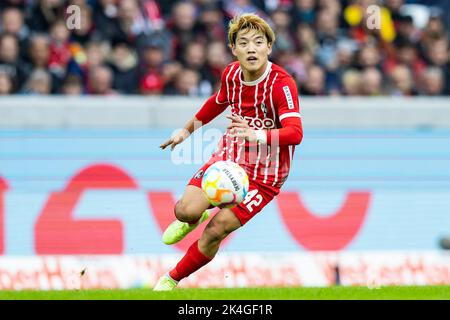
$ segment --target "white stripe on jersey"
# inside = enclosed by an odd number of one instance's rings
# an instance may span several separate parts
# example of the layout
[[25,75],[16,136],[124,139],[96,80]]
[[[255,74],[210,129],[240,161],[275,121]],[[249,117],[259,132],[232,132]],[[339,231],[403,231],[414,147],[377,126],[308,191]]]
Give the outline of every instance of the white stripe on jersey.
[[231,73],[234,67],[234,65],[232,65],[232,66],[226,77],[226,81],[225,79],[227,90],[227,97],[229,100],[229,85],[228,80],[229,76]]
[[259,142],[257,144],[258,153],[257,151],[257,157],[256,164],[254,170],[253,180],[255,180],[257,176],[257,170],[259,163],[261,155],[261,146]]
[[257,105],[258,89],[259,85],[256,85],[255,88],[255,106],[254,104],[255,108],[255,117],[257,120],[258,116],[258,109]]
[[240,70],[240,68],[237,68],[236,71],[232,77],[233,88],[232,90],[233,94],[231,100],[230,100],[232,103],[232,107],[234,110],[235,106],[235,102],[234,99],[235,97],[236,85],[235,81],[236,75]]
[[279,120],[280,118],[280,121],[286,118],[291,117],[296,117],[301,118],[301,116],[299,112],[288,112],[290,113],[285,113],[281,115],[280,114]]
[[[239,104],[238,102],[239,115],[242,116],[242,112],[241,108],[242,98],[241,100],[243,85],[241,80],[242,70],[240,70],[239,77],[240,88],[239,95]],[[241,143],[239,143],[239,138],[236,138],[236,142],[239,146],[238,153],[237,151],[237,156],[234,162],[238,163],[242,149],[245,144],[245,138],[244,140],[243,138]]]
[[266,183],[268,174],[269,160],[271,156],[271,149],[270,144],[268,147],[267,145],[268,154],[266,158],[266,165],[264,173],[264,178],[263,182],[264,184]]
[[[218,157],[223,157],[223,156],[227,149],[227,142],[228,132],[227,131],[224,137],[223,136],[222,144],[223,142],[222,147],[222,150],[220,154],[219,153]],[[224,147],[223,145],[224,143],[225,145]]]
[[277,147],[277,153],[275,169],[275,179],[272,185],[272,187],[273,185],[274,187],[278,180],[278,175],[279,161],[280,147]]
[[274,123],[276,123],[275,119],[276,115],[274,107],[273,102],[272,96],[274,83],[278,75],[278,73],[276,73],[273,79],[270,90],[270,101],[272,112]]
[[241,79],[242,71],[240,68],[239,77],[240,88],[239,97],[239,104],[238,102],[239,115],[242,115],[241,104],[242,101],[241,98],[243,85]]
[[243,138],[241,143],[239,143],[239,148],[237,154],[237,156],[234,162],[239,164],[240,157],[242,152],[242,148],[245,146],[246,140],[244,139]]
[[[235,80],[236,76],[238,73],[240,69],[241,68],[237,68],[233,76],[232,77],[233,88],[232,89],[232,96],[230,100],[231,101],[232,109],[232,114],[235,107],[235,101],[234,101],[236,90],[236,85],[237,87]],[[230,147],[228,151],[227,160],[232,160],[234,148],[234,143],[236,142],[236,138],[231,138],[231,143]]]
[[[261,103],[265,103],[264,102],[266,98],[267,83],[270,77],[271,72],[271,70],[267,76],[264,86],[263,97]],[[265,114],[264,117],[265,119]]]
[[293,149],[292,147],[294,146],[290,145],[288,146],[289,152],[289,164],[288,168],[290,168],[292,163],[293,157]]

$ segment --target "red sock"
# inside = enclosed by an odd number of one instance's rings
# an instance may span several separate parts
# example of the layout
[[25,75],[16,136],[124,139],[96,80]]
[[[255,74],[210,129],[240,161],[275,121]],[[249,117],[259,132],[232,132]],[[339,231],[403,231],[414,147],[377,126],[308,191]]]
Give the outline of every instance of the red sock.
[[211,261],[213,259],[207,257],[199,251],[198,246],[198,240],[192,244],[187,251],[185,255],[178,263],[175,268],[170,271],[169,274],[172,279],[179,281],[193,273]]

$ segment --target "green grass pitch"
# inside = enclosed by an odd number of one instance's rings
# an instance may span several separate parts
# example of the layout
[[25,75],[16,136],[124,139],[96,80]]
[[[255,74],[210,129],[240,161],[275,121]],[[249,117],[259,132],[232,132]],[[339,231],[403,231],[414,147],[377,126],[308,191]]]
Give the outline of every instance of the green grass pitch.
[[179,289],[169,292],[154,292],[150,289],[110,290],[76,290],[54,291],[0,291],[0,300],[22,299],[31,300],[133,300],[276,300],[280,299],[285,300],[383,300],[450,300],[450,286],[390,286],[373,289],[365,287],[340,287],[314,288],[245,288],[215,289]]

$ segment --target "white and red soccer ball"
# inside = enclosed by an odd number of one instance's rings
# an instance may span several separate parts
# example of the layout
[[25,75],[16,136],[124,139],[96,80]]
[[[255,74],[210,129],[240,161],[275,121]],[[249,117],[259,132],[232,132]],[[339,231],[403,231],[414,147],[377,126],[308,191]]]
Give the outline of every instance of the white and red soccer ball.
[[222,208],[231,208],[241,203],[247,194],[249,187],[249,179],[244,169],[237,164],[231,161],[218,161],[210,166],[206,171],[202,179],[202,189],[208,200],[212,205]]

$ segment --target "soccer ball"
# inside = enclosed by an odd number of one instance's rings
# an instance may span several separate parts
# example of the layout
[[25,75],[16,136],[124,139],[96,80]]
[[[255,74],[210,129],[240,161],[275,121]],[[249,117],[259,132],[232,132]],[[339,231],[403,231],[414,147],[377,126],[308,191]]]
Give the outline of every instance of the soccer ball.
[[244,169],[236,163],[229,161],[218,161],[210,166],[206,171],[202,179],[202,189],[208,200],[212,205],[222,208],[231,208],[241,203],[247,194],[249,187],[249,179]]

